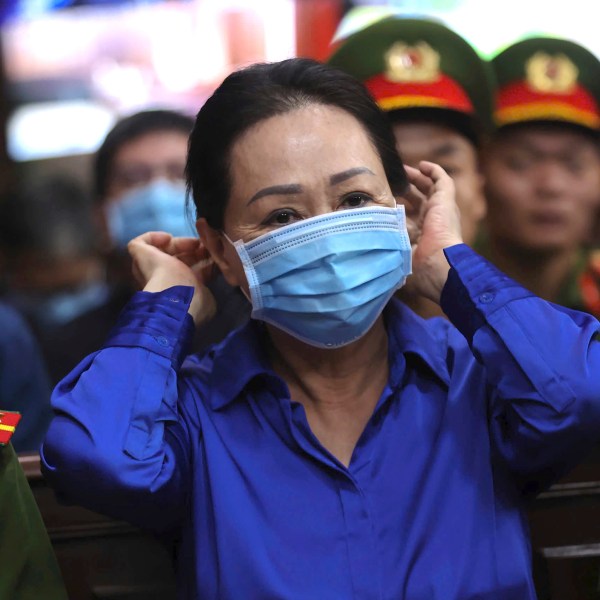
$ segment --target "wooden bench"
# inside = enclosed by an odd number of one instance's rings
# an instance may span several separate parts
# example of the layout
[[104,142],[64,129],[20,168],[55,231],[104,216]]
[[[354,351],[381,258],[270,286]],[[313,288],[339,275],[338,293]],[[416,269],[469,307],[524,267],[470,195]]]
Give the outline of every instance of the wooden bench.
[[153,537],[126,523],[117,521],[79,507],[65,506],[58,503],[52,490],[47,486],[40,472],[40,460],[38,454],[21,454],[19,460],[26,474],[44,520],[58,560],[70,600],[170,600],[175,598],[174,573],[171,558],[165,547]]

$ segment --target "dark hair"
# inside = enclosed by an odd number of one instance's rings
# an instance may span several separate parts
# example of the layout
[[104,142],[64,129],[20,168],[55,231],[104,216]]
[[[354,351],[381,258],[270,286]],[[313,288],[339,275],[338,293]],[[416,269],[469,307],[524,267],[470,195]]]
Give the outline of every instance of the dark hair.
[[296,58],[274,63],[259,63],[232,73],[227,77],[199,111],[190,139],[186,172],[188,191],[192,196],[198,217],[204,217],[213,229],[222,229],[225,208],[230,194],[230,152],[235,141],[249,128],[261,121],[312,104],[332,105],[347,112],[363,125],[380,157],[392,192],[396,195],[404,194],[408,184],[406,175],[395,145],[395,139],[387,116],[381,111],[362,84],[345,72],[310,59]]
[[97,200],[102,201],[105,196],[114,157],[121,147],[132,140],[150,133],[165,131],[174,131],[189,135],[194,124],[194,118],[175,111],[163,109],[157,109],[139,112],[119,120],[109,132],[95,155],[94,172],[94,193]]

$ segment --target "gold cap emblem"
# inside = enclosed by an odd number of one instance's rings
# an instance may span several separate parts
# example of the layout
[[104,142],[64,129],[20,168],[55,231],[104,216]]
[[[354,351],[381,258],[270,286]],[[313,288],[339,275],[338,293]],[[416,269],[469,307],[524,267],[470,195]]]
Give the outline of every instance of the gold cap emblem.
[[440,55],[430,46],[426,42],[420,41],[412,47],[403,42],[397,42],[392,45],[384,55],[386,66],[386,77],[391,81],[400,83],[417,82],[425,83],[429,82],[433,82],[439,79],[440,73],[439,67]]
[[536,52],[527,62],[525,68],[527,81],[530,87],[536,91],[542,92],[561,93],[565,94],[571,92],[575,86],[579,72],[577,68],[567,56],[561,53],[552,56],[544,52]]

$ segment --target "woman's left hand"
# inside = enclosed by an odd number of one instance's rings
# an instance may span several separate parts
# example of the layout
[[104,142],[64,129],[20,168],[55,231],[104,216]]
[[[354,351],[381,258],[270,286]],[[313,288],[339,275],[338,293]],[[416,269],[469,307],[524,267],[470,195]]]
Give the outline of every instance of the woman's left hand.
[[418,169],[404,165],[411,185],[409,191],[403,198],[406,206],[407,222],[413,250],[413,265],[412,286],[416,293],[422,295],[439,304],[442,289],[448,277],[449,265],[443,253],[443,249],[463,242],[461,233],[460,214],[455,201],[455,190],[453,181],[439,165],[429,162],[421,161]]

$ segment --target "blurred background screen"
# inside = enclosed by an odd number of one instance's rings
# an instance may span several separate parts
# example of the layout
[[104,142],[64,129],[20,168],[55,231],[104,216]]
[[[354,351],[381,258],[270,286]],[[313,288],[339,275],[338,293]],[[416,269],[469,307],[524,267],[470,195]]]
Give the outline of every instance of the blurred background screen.
[[189,0],[141,2],[110,0],[22,0],[4,8],[1,34],[7,92],[13,107],[7,126],[7,144],[10,157],[18,161],[93,152],[118,116],[149,107],[168,106],[194,115],[206,98],[230,70],[245,63],[286,58],[295,54],[295,13],[293,0],[238,2],[218,0],[193,1]]
[[584,0],[551,3],[537,0],[415,0],[380,1],[353,0],[2,0],[0,11],[0,37],[8,110],[5,135],[8,154],[13,161],[22,162],[93,153],[117,117],[145,108],[167,106],[194,115],[210,93],[232,69],[251,62],[277,60],[297,55],[325,58],[333,33],[341,35],[389,12],[438,18],[469,40],[486,57],[521,36],[533,33],[561,35],[576,40],[600,55],[600,39],[592,10],[595,3]]

